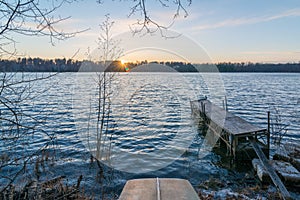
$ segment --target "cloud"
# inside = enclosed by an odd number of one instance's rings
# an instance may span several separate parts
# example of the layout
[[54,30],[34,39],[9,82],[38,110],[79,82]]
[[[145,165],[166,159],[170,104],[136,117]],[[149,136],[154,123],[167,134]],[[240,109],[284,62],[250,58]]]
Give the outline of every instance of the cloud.
[[241,52],[241,54],[250,55],[291,55],[300,54],[300,52],[298,51],[248,51],[244,52]]
[[294,9],[288,10],[278,14],[269,16],[264,16],[248,18],[230,19],[219,22],[212,24],[201,25],[194,28],[192,29],[197,30],[203,30],[219,28],[224,27],[239,26],[241,25],[254,24],[258,23],[271,21],[283,18],[290,17],[295,17],[300,16],[300,8],[296,8],[298,9]]

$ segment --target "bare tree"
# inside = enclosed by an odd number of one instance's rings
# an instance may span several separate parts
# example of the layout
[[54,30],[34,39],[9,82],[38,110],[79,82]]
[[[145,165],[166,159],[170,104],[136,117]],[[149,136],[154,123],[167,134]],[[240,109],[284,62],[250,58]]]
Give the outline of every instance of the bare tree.
[[[167,9],[171,9],[175,12],[171,21],[168,25],[163,25],[157,20],[152,18],[151,13],[149,7],[149,1],[143,0],[131,0],[131,1],[133,5],[131,8],[128,16],[131,17],[136,14],[140,16],[141,17],[137,19],[136,23],[132,24],[130,27],[133,33],[146,33],[144,34],[159,32],[162,36],[166,36],[166,32],[173,24],[175,19],[179,17],[182,14],[185,19],[188,15],[187,7],[188,7],[192,4],[192,0],[158,0],[156,1],[162,8]],[[103,1],[105,0],[99,0],[96,2],[101,3],[105,2]],[[153,0],[151,3],[153,4]]]
[[[12,173],[1,173],[0,178],[5,181],[1,183],[0,192],[4,192],[10,187],[12,187],[17,178],[26,171],[28,165],[33,165],[38,166],[41,160],[37,157],[44,155],[42,154],[54,141],[55,135],[52,134],[45,130],[47,117],[41,118],[34,115],[24,108],[24,105],[30,105],[34,98],[33,92],[40,81],[48,80],[56,74],[42,75],[27,75],[23,73],[10,73],[0,72],[0,137],[1,141],[0,162],[0,171],[13,167]],[[68,33],[63,30],[58,29],[57,25],[61,22],[71,17],[61,17],[54,12],[64,4],[73,2],[77,0],[0,0],[0,57],[12,57],[17,55],[16,42],[14,38],[14,34],[18,34],[26,36],[38,36],[49,37],[52,44],[57,40],[64,40],[73,37],[81,31],[72,32]],[[97,147],[95,157],[100,160],[110,155],[104,155],[106,147],[111,148],[111,143],[109,143],[108,126],[111,108],[111,98],[112,90],[111,86],[114,75],[104,70],[97,73],[97,99],[98,103],[97,110]],[[101,67],[108,68],[112,61],[120,57],[122,52],[117,45],[118,41],[112,40],[111,31],[114,23],[110,21],[109,15],[106,19],[100,26],[101,32],[98,42],[98,46],[103,54],[99,55]],[[134,5],[131,9],[129,16],[131,16],[135,13],[140,13],[142,17],[134,26],[138,27],[133,29],[134,33],[145,31],[149,33],[166,30],[169,26],[164,26],[152,19],[145,0],[131,0]],[[166,9],[170,5],[176,5],[176,9],[173,20],[183,12],[186,18],[187,12],[184,6],[180,0],[171,1],[167,0],[158,0],[159,4]],[[37,134],[42,134],[47,141],[43,146],[33,151],[28,151],[30,144],[30,140]],[[23,155],[12,156],[11,152],[23,145]],[[34,93],[39,95],[44,93],[45,89]],[[38,178],[38,167],[36,167],[36,177]],[[186,0],[189,6],[192,0]]]
[[[28,168],[35,168],[37,179],[39,178],[39,166],[44,157],[44,153],[49,145],[53,144],[55,136],[52,132],[46,131],[47,127],[45,123],[51,111],[46,114],[41,114],[42,110],[33,112],[35,110],[33,104],[34,100],[37,96],[44,95],[48,88],[40,88],[39,85],[42,81],[51,81],[51,78],[57,74],[26,74],[21,72],[12,73],[0,72],[0,169],[1,173],[0,176],[1,181],[0,194],[12,187],[18,177],[26,172]],[[70,17],[64,17],[56,16],[55,11],[65,3],[70,3],[74,0],[49,0],[45,1],[35,0],[0,0],[0,57],[12,57],[17,55],[16,44],[14,37],[15,33],[26,36],[48,36],[52,44],[57,40],[63,40],[75,36],[77,32],[68,33],[58,29],[56,25],[61,22],[68,19]],[[32,148],[31,143],[38,135],[44,138],[46,142],[38,148]]]
[[[2,182],[0,190],[1,193],[10,187],[20,175],[24,174],[30,166],[33,167],[34,163],[39,164],[38,158],[46,150],[49,145],[53,144],[55,135],[44,130],[48,127],[45,124],[47,117],[51,112],[45,114],[41,114],[42,110],[38,111],[33,116],[34,106],[32,103],[37,96],[43,94],[49,88],[39,88],[40,82],[47,80],[55,74],[46,75],[42,74],[38,75],[33,74],[13,73],[1,73],[0,76],[0,127],[0,171],[5,172],[0,174],[0,178]],[[32,142],[30,141],[40,137],[45,138],[45,143],[39,147],[32,149]],[[36,174],[38,179],[38,174]]]
[[118,45],[119,41],[115,40],[112,35],[112,30],[114,23],[107,14],[104,21],[99,25],[100,29],[100,33],[97,42],[97,48],[94,54],[88,53],[89,58],[94,62],[88,61],[86,65],[94,65],[96,62],[97,71],[92,77],[94,81],[92,87],[94,91],[90,100],[90,108],[88,124],[88,132],[84,139],[88,141],[87,145],[92,153],[91,161],[96,160],[99,171],[97,177],[97,181],[100,182],[102,199],[105,197],[104,180],[108,180],[108,176],[112,176],[113,172],[113,168],[107,169],[111,172],[106,172],[103,164],[109,165],[110,163],[112,143],[111,142],[114,126],[111,122],[110,116],[112,111],[112,95],[116,92],[114,86],[115,76],[119,73],[115,72],[110,72],[115,70],[115,64],[122,54],[122,49]]
[[29,36],[45,36],[49,37],[52,44],[54,43],[54,40],[62,40],[67,39],[74,36],[78,33],[84,31],[68,32],[70,33],[58,29],[57,26],[59,23],[70,18],[71,17],[61,17],[56,15],[56,10],[66,3],[71,3],[75,0],[48,0],[44,1],[36,0],[0,0],[0,56],[11,56],[16,54],[16,50],[15,45],[16,42],[12,35],[15,34],[19,34]]
[[282,114],[278,108],[274,107],[274,115],[272,119],[271,117],[271,136],[272,134],[273,143],[280,146],[282,144],[282,140],[286,135],[288,131],[289,124],[283,119]]
[[97,145],[96,154],[95,156],[98,161],[103,159],[108,160],[110,155],[110,149],[111,145],[108,140],[109,140],[108,134],[109,128],[109,121],[111,110],[111,96],[113,92],[112,88],[113,80],[116,74],[115,72],[109,72],[109,68],[122,54],[122,50],[117,46],[118,42],[112,36],[112,29],[114,22],[110,19],[109,15],[106,15],[105,21],[100,24],[100,34],[97,42],[99,55],[97,55],[99,60],[99,70],[96,74],[96,92],[97,100],[96,115],[97,121],[96,126],[97,140],[96,138]]
[[[70,16],[66,17],[61,17],[54,12],[64,4],[73,2],[77,0],[46,0],[42,2],[41,0],[0,0],[0,57],[15,55],[17,52],[15,46],[16,42],[12,34],[20,34],[30,36],[48,36],[52,44],[56,40],[63,40],[72,37],[85,30],[70,32],[66,32],[63,30],[58,29],[57,25],[61,22],[70,18]],[[188,17],[187,7],[191,5],[192,0],[158,0],[157,4],[166,9],[175,9],[173,19],[169,25],[163,25],[158,21],[152,18],[149,10],[148,9],[148,5],[146,0],[131,0],[133,5],[130,10],[129,17],[131,17],[136,14],[139,14],[140,16],[136,23],[131,25],[132,33],[139,33],[144,31],[147,33],[153,33],[158,31],[163,35],[166,30],[173,24],[174,20],[182,14],[184,17]],[[97,0],[98,4],[104,1]]]

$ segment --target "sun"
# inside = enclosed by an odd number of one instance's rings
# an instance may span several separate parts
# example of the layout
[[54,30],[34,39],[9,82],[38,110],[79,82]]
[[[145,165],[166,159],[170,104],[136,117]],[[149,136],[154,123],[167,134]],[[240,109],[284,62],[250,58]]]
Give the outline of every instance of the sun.
[[125,60],[124,60],[122,60],[120,61],[123,66],[126,62]]

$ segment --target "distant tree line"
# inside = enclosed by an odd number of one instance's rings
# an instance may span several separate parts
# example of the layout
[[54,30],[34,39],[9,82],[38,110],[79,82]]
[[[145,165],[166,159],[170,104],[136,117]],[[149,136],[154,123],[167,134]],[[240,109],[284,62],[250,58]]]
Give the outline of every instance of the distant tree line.
[[77,72],[81,64],[81,61],[77,61],[70,59],[51,59],[31,58],[19,58],[15,60],[0,60],[0,71],[3,72],[70,72]]
[[[274,72],[291,73],[300,73],[300,63],[263,63],[241,62],[237,63],[225,62],[214,64],[194,64],[183,62],[149,62],[145,61],[132,63],[122,63],[119,61],[113,61],[109,63],[109,66],[105,65],[105,71],[114,72],[124,72],[129,71],[140,65],[147,65],[151,68],[151,63],[159,64],[168,66],[179,72],[248,72],[265,72],[270,73]],[[76,72],[80,71],[89,72],[99,71],[99,67],[104,66],[103,64],[95,62],[89,61],[81,61],[70,59],[60,58],[53,59],[31,58],[19,58],[15,60],[6,60],[0,59],[0,72]]]
[[63,58],[61,59],[58,58],[54,59],[30,58],[19,58],[15,60],[6,60],[0,59],[0,72],[95,72],[103,70],[109,72],[120,72],[127,71],[137,65],[133,63],[127,63],[126,65],[127,69],[120,61],[109,61],[105,64],[97,62],[87,61],[81,61],[70,59]]
[[243,62],[237,63],[225,62],[214,64],[195,64],[179,62],[165,62],[166,65],[170,66],[176,70],[176,71],[183,72],[261,72],[272,73],[276,72],[287,73],[300,73],[300,62],[298,63],[277,63],[279,64],[271,63],[258,63],[246,62],[248,63]]
[[230,63],[219,63],[216,65],[221,72],[270,72],[274,72],[291,73],[291,72],[295,73],[299,73],[300,71],[300,62],[298,63],[277,63],[279,64],[271,63],[250,63],[252,62],[244,63],[245,62],[237,63],[232,63],[228,62]]

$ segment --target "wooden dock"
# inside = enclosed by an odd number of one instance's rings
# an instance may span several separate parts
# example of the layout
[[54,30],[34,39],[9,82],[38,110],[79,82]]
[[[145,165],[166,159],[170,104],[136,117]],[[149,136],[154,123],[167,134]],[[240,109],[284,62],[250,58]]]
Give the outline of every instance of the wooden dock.
[[266,150],[266,154],[268,154],[269,147],[270,143],[270,136],[267,129],[263,129],[251,124],[245,120],[227,111],[212,103],[206,99],[202,99],[204,100],[191,101],[191,108],[193,117],[198,120],[204,122],[209,129],[211,131],[221,140],[226,144],[229,154],[235,158],[238,151],[251,147],[251,144],[249,140],[250,137],[254,137],[257,142],[259,146]]
[[[245,120],[239,117],[234,115],[226,110],[219,107],[220,106],[215,105],[206,99],[201,99],[203,100],[191,101],[191,108],[193,117],[203,123],[204,122],[205,124],[212,133],[226,144],[229,154],[235,158],[238,151],[242,150],[250,146],[255,152],[257,156],[269,175],[273,182],[284,199],[289,199],[291,198],[289,193],[282,182],[272,166],[270,164],[268,159],[269,155],[270,143],[270,135],[269,130],[260,128],[256,126],[251,124]],[[263,153],[262,149],[266,149],[268,151]],[[268,120],[268,127],[269,125],[269,119]]]

